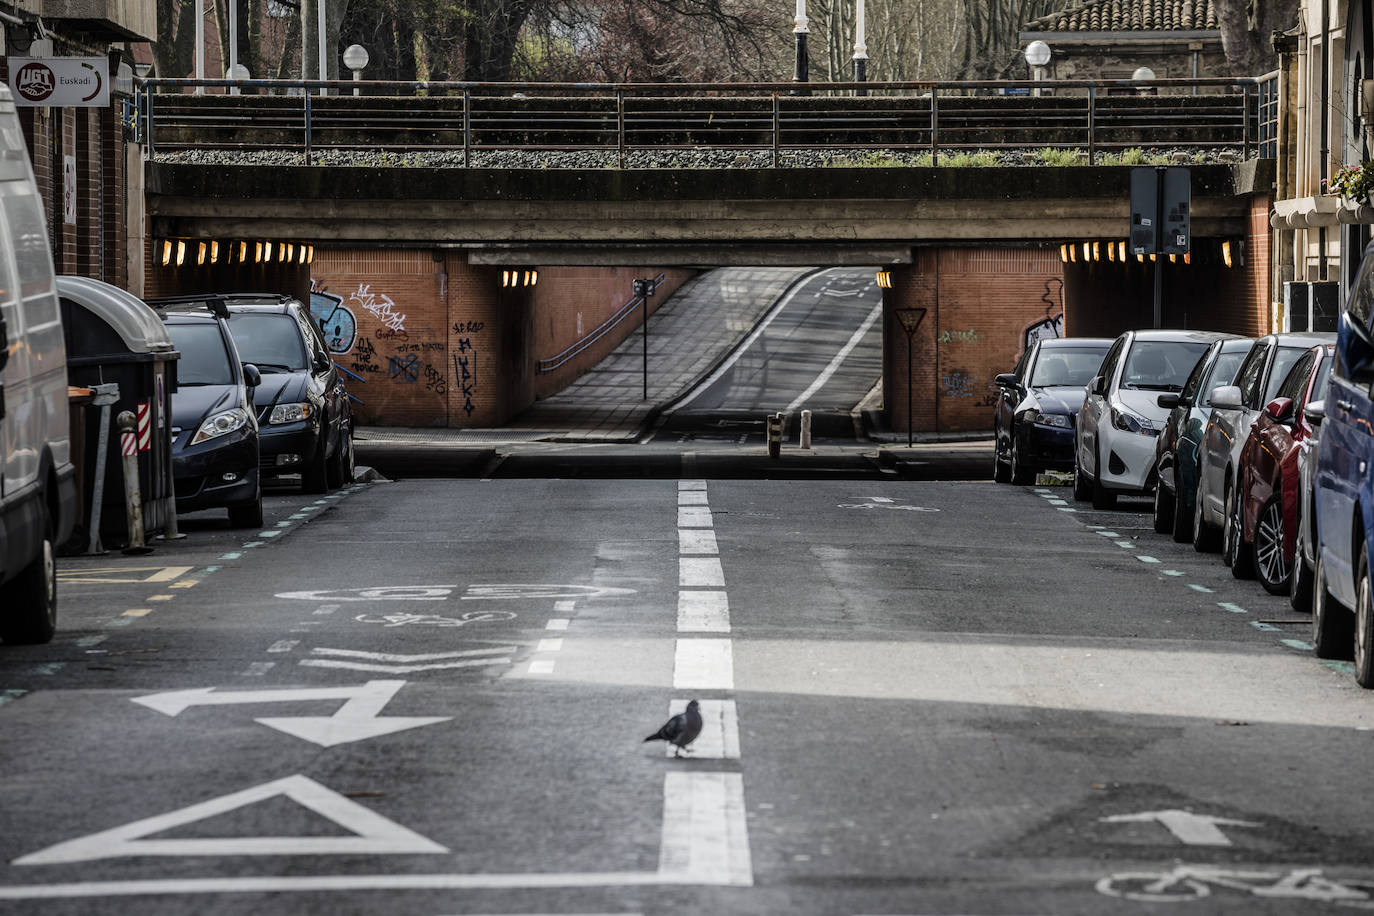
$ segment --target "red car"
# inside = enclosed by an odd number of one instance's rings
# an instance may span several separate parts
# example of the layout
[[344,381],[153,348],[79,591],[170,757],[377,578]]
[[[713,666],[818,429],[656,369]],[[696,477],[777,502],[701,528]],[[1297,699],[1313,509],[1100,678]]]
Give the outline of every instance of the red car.
[[1234,526],[1241,536],[1232,558],[1231,570],[1239,578],[1257,577],[1267,591],[1277,594],[1288,594],[1293,572],[1301,485],[1297,459],[1301,442],[1316,432],[1303,413],[1307,403],[1323,399],[1334,355],[1334,346],[1316,345],[1300,358],[1252,426],[1242,450],[1238,474],[1240,498],[1234,502],[1241,517]]

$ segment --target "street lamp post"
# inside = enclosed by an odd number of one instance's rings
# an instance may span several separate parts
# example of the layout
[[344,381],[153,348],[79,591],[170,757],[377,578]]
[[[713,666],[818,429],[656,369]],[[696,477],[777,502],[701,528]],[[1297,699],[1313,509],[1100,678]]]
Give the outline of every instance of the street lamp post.
[[[1038,82],[1044,79],[1046,74],[1045,68],[1051,58],[1051,50],[1047,43],[1040,40],[1036,40],[1029,43],[1026,48],[1024,54],[1026,60],[1031,69],[1032,79]],[[1037,98],[1041,95],[1041,91],[1038,87],[1032,91]]]
[[[855,28],[856,36],[853,54],[853,77],[855,82],[865,82],[867,78],[866,68],[868,55],[865,40],[865,11],[864,0],[856,0],[856,24]],[[867,96],[866,88],[854,91],[856,96]]]
[[[805,0],[796,0],[796,10],[794,22],[795,50],[795,61],[794,82],[805,83],[809,81],[807,42],[809,31],[809,25],[805,10]],[[809,89],[797,88],[793,94],[802,95],[809,95]]]
[[[370,55],[364,47],[358,44],[352,44],[343,52],[343,60],[345,67],[352,71],[353,79],[356,83],[361,80],[362,72],[369,63]],[[355,87],[352,92],[355,97],[360,95],[360,89]]]

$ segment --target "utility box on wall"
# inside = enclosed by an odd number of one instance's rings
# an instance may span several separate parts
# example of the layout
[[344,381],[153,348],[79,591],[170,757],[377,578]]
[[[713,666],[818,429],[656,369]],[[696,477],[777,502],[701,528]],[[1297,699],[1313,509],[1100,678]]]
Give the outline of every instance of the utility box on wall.
[[1312,332],[1335,331],[1340,310],[1339,293],[1339,284],[1334,281],[1307,282],[1301,281],[1284,282],[1284,331]]

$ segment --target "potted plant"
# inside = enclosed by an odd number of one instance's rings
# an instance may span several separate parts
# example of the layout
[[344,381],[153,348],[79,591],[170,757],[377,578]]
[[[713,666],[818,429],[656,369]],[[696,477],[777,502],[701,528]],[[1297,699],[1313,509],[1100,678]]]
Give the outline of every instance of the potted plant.
[[1326,182],[1328,195],[1337,195],[1347,200],[1354,205],[1369,204],[1371,191],[1374,191],[1374,162],[1366,162],[1360,165],[1347,165],[1339,169]]

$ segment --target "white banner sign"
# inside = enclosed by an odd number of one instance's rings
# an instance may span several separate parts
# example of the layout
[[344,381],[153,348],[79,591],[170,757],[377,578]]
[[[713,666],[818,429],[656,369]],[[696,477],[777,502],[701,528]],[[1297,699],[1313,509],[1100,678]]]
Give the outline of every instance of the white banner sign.
[[9,87],[17,106],[92,107],[108,107],[110,103],[108,57],[62,58],[31,58],[9,57]]

